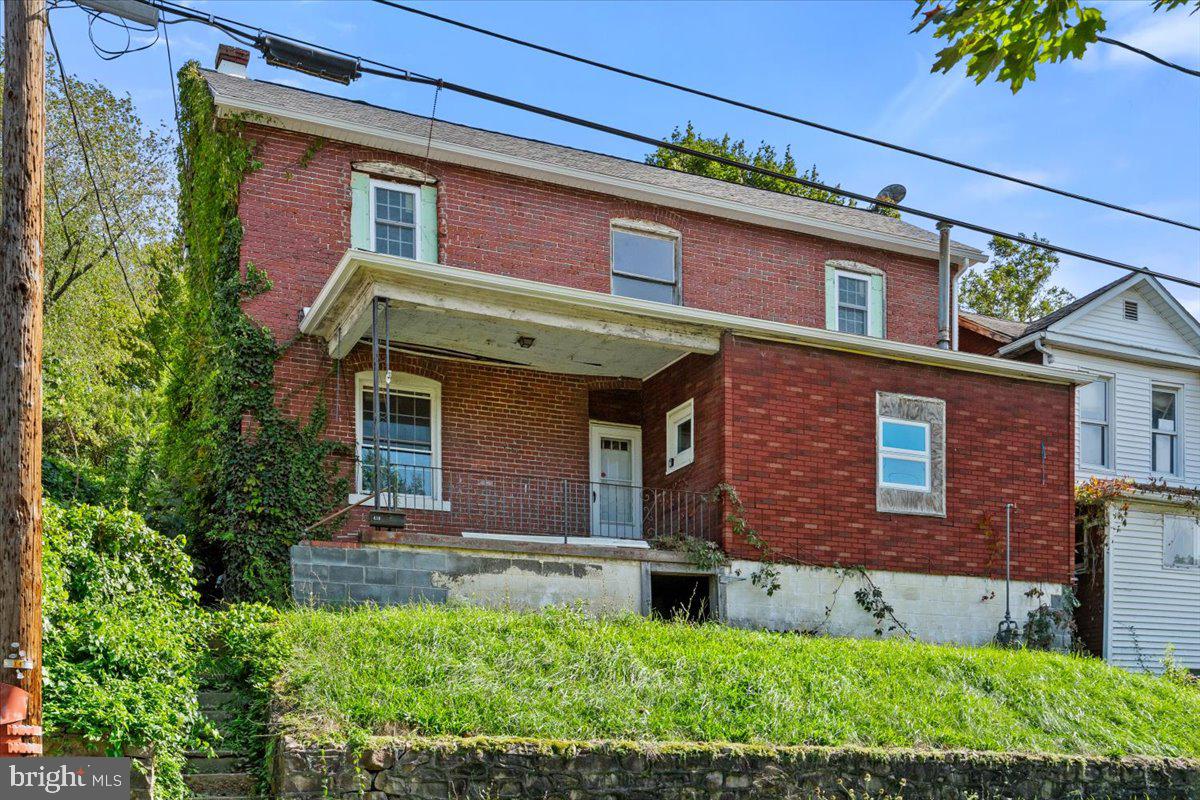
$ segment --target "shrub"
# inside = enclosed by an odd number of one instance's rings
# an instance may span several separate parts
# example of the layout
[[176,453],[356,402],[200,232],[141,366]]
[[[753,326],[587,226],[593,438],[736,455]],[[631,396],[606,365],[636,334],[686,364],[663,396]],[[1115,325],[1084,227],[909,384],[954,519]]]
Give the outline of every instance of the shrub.
[[201,746],[209,734],[198,710],[195,675],[201,646],[201,628],[190,564],[180,539],[168,538],[149,528],[137,513],[86,505],[63,507],[49,500],[44,503],[43,565],[44,581],[44,716],[49,735],[75,734],[102,745],[111,754],[119,754],[128,748],[154,750],[157,795],[168,800],[185,796],[180,773],[186,749]]

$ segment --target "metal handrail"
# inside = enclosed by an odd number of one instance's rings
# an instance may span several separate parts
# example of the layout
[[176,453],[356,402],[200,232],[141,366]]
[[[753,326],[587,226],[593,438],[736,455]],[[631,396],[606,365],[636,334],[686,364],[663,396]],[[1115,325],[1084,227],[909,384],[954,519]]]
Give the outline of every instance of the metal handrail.
[[[672,537],[685,537],[716,541],[720,535],[719,502],[712,492],[636,485],[622,482],[565,477],[388,463],[380,461],[385,480],[378,487],[378,508],[406,512],[405,530],[454,534],[483,533],[638,540]],[[363,494],[376,494],[374,457],[366,453],[355,466],[356,482]]]

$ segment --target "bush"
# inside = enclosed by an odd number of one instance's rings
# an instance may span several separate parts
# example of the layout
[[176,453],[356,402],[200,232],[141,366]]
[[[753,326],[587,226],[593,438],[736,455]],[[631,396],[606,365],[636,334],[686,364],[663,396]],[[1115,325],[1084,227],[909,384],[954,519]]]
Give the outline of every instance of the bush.
[[137,513],[85,505],[62,507],[47,499],[44,504],[43,554],[44,606],[45,722],[49,735],[76,734],[104,746],[111,755],[119,754],[128,748],[154,750],[158,797],[168,800],[185,796],[180,773],[186,750],[203,744],[210,734],[198,710],[196,673],[202,642],[201,613],[197,607],[191,568],[181,539],[170,539],[149,528]]

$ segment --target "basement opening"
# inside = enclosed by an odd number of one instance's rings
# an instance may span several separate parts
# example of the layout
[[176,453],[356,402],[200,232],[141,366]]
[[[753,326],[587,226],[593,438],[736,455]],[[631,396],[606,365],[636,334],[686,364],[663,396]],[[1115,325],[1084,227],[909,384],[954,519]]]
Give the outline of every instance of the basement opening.
[[667,620],[678,618],[691,622],[709,621],[715,618],[712,600],[714,576],[710,575],[684,574],[674,574],[655,572],[650,575],[650,610],[652,615]]

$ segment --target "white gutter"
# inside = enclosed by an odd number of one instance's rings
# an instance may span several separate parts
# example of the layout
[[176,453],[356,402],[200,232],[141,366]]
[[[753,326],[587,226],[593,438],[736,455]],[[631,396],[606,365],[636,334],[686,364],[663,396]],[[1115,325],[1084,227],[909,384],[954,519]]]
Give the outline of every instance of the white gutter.
[[[938,258],[938,244],[803,215],[768,209],[746,203],[718,198],[680,189],[674,189],[479,148],[342,120],[333,117],[297,111],[220,94],[210,82],[219,116],[228,117],[238,114],[260,115],[265,118],[250,121],[319,136],[412,155],[425,156],[427,151],[431,159],[534,179],[660,205],[694,211],[764,226],[794,231],[926,258]],[[951,257],[961,263],[983,257],[981,251],[956,243],[950,250]]]
[[433,282],[441,292],[450,287],[510,296],[517,306],[531,301],[556,304],[582,316],[601,314],[639,317],[648,320],[685,325],[744,336],[748,338],[810,346],[952,369],[1049,383],[1077,385],[1091,382],[1095,377],[1082,370],[1057,368],[938,348],[680,306],[669,305],[466,269],[417,261],[352,249],[346,252],[299,325],[301,333],[315,336],[359,270],[370,270],[372,279]]
[[1004,356],[1017,353],[1031,345],[1040,352],[1051,354],[1041,348],[1046,344],[1069,350],[1087,352],[1124,360],[1130,360],[1170,367],[1194,370],[1200,368],[1200,357],[1154,348],[1123,344],[1046,330],[1034,333],[1013,341],[998,350],[997,355]]

